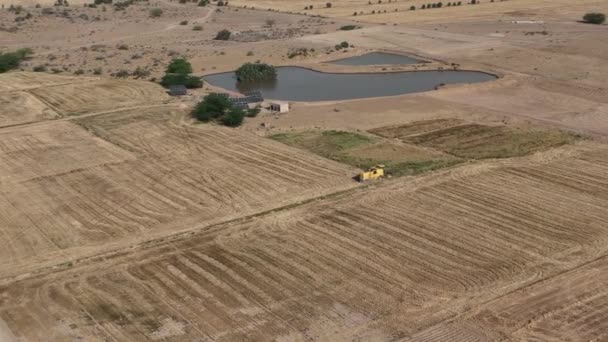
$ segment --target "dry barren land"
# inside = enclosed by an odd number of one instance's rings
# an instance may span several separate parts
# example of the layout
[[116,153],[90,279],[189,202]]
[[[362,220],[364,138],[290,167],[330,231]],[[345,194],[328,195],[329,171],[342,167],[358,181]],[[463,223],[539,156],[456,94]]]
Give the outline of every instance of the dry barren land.
[[[0,11],[0,51],[31,47],[35,55],[18,71],[0,74],[0,341],[504,341],[608,341],[608,78],[608,47],[601,43],[608,26],[577,22],[586,11],[608,11],[606,1],[485,0],[479,5],[409,11],[419,1],[334,1],[329,9],[324,1],[234,0],[228,7],[166,1],[136,2],[123,11],[79,6],[52,6],[48,3],[21,2],[33,18],[19,22],[6,8]],[[171,98],[151,79],[161,75],[168,61],[177,56],[188,57],[198,75],[231,70],[246,61],[260,60],[277,65],[298,65],[330,72],[382,72],[445,68],[481,70],[501,76],[494,82],[446,86],[426,93],[351,101],[292,103],[289,114],[263,113],[236,129],[193,122],[188,113],[195,101],[216,88],[208,85],[183,98]],[[373,51],[390,51],[418,56],[429,63],[409,66],[335,66],[327,61]],[[353,182],[358,158],[393,161],[413,168],[402,176],[364,184]],[[120,70],[134,71],[137,67],[149,70],[149,76],[118,79],[110,75]],[[235,33],[230,41],[213,41],[214,34],[225,27]],[[333,45],[347,40],[353,46],[337,52]],[[289,52],[306,47],[310,53],[289,58]],[[163,8],[163,16],[149,18],[150,8]],[[353,23],[360,28],[347,31],[338,28]],[[31,71],[44,64],[49,73]]]

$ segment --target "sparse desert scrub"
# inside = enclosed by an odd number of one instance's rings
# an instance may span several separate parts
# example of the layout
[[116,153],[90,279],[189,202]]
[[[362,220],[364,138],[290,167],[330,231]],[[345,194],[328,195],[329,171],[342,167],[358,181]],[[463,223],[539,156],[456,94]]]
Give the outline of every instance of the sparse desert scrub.
[[231,33],[229,30],[225,29],[223,29],[216,34],[215,40],[229,40],[231,35]]
[[583,16],[583,18],[584,22],[592,24],[601,24],[605,22],[606,18],[605,14],[601,13],[594,12],[592,13],[588,13]]
[[154,18],[162,16],[163,12],[163,10],[159,8],[153,8],[155,9],[151,9],[149,12],[150,17]]

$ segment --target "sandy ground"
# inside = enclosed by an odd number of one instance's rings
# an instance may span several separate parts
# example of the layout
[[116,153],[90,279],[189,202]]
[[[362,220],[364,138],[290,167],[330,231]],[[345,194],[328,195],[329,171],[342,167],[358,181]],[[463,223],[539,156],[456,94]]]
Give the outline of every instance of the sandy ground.
[[0,342],[14,342],[16,341],[15,337],[10,330],[4,321],[0,318]]
[[[50,73],[8,73],[0,76],[0,100],[8,103],[0,112],[0,180],[0,340],[9,333],[2,322],[19,338],[34,341],[254,340],[511,341],[607,341],[606,280],[608,149],[602,141],[608,139],[608,47],[601,44],[607,26],[593,26],[577,22],[587,10],[607,10],[605,1],[515,0],[454,8],[357,16],[362,28],[351,31],[337,30],[352,19],[354,9],[408,8],[415,0],[368,5],[366,1],[340,1],[323,10],[324,2],[235,1],[232,5],[259,9],[201,7],[170,2],[137,3],[123,12],[74,6],[53,9],[53,15],[28,7],[34,18],[15,22],[16,14],[0,10],[1,50],[32,47],[36,55],[22,66],[25,71],[46,63]],[[448,86],[432,92],[393,97],[319,103],[293,103],[289,114],[249,117],[240,129],[192,124],[186,113],[198,97],[214,89],[208,85],[181,99],[167,99],[160,87],[151,82],[176,55],[189,57],[198,75],[231,70],[246,61],[261,60],[278,65],[299,65],[329,72],[371,72],[453,67],[494,72],[501,78],[490,83]],[[522,158],[465,163],[442,171],[361,186],[350,179],[359,170],[255,135],[310,128],[364,130],[434,118],[454,118],[476,123],[557,127],[595,138]],[[413,54],[431,62],[423,66],[337,67],[326,61],[376,50]],[[112,79],[112,72],[146,67],[151,75],[139,81]],[[265,10],[300,11],[314,3],[311,13],[336,17],[320,18]],[[309,57],[287,58],[289,50],[303,47],[316,49]],[[234,32],[234,39],[225,43],[211,40],[224,27]],[[335,52],[333,46],[345,40],[355,47]],[[147,18],[155,6],[165,11],[159,19]],[[543,23],[512,23],[518,19]]]

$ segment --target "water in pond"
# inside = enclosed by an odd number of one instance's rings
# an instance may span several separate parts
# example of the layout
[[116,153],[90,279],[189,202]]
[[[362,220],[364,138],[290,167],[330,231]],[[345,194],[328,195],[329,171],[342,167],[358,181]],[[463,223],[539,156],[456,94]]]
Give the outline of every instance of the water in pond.
[[494,75],[481,72],[467,71],[427,71],[384,73],[365,73],[347,74],[325,73],[299,67],[277,67],[277,80],[266,82],[255,82],[251,83],[237,82],[233,72],[223,73],[205,76],[204,79],[211,84],[231,91],[242,92],[259,90],[265,98],[278,100],[297,101],[321,101],[340,100],[398,95],[432,90],[440,84],[471,83],[482,82],[496,79]]
[[330,62],[332,64],[349,65],[397,65],[414,64],[423,63],[423,61],[410,57],[402,55],[385,53],[379,52],[375,52],[362,55],[338,60]]

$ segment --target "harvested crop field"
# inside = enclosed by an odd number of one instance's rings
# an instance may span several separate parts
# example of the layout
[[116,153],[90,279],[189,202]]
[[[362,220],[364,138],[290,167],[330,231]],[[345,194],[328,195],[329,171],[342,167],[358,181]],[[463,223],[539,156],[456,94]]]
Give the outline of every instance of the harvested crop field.
[[32,89],[40,87],[73,83],[81,83],[93,80],[96,78],[89,78],[59,75],[55,75],[43,73],[27,72],[20,72],[18,73],[10,73],[0,74],[0,92]]
[[0,92],[0,127],[15,125],[55,118],[58,116],[56,112],[49,107],[34,96],[26,92],[17,92]]
[[40,261],[59,260],[105,248],[109,244],[121,245],[151,238],[155,234],[172,233],[273,208],[355,186],[350,179],[353,169],[253,135],[214,126],[182,126],[170,123],[171,113],[166,107],[116,113],[82,119],[79,123],[91,132],[71,122],[62,121],[9,129],[2,132],[3,162],[0,166],[2,190],[0,197],[0,228],[3,236],[0,254],[0,273],[5,275],[19,269],[19,265],[36,260]]
[[158,103],[168,99],[168,97],[165,90],[157,84],[150,82],[131,80],[103,80],[95,82],[79,83],[39,88],[30,92],[52,107],[58,112],[62,114],[71,115],[93,112]]
[[[358,189],[351,193],[275,213],[215,227],[184,238],[98,263],[75,265],[59,274],[30,278],[0,289],[0,316],[30,341],[46,336],[56,340],[86,336],[88,340],[130,341],[163,338],[172,341],[195,340],[317,340],[340,341],[363,340],[394,340],[411,337],[417,341],[497,340],[505,336],[504,320],[531,319],[530,330],[514,332],[514,337],[544,337],[552,319],[534,315],[557,306],[549,303],[529,307],[534,311],[520,317],[514,306],[506,317],[492,320],[492,305],[502,313],[509,301],[500,297],[544,279],[551,284],[553,276],[570,277],[562,272],[605,254],[608,237],[608,212],[599,209],[608,207],[608,168],[606,147],[586,143],[564,148],[546,156],[468,166],[411,180],[404,178],[372,190]],[[582,308],[588,302],[599,309],[607,304],[601,279],[588,279],[589,287],[576,287],[565,302]],[[602,336],[605,332],[596,324],[587,336]],[[480,322],[463,320],[477,312]],[[462,318],[462,324],[449,324]]]

